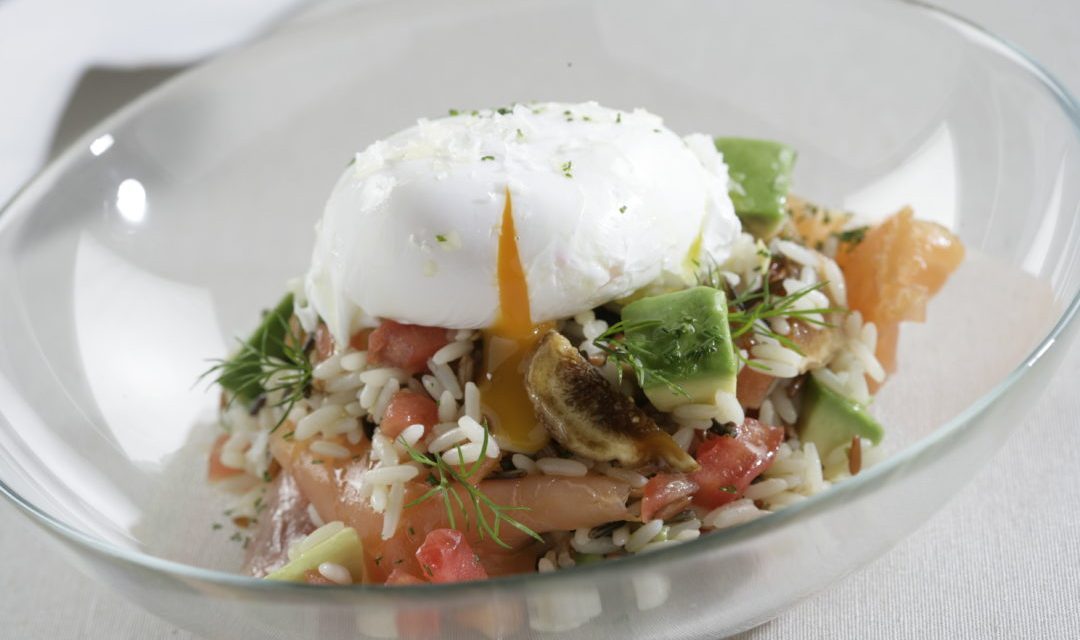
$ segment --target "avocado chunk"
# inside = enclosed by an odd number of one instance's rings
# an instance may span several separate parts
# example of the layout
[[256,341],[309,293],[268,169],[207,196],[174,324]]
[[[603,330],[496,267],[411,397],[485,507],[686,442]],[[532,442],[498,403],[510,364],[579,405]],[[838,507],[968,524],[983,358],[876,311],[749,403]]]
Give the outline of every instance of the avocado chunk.
[[715,139],[715,145],[722,154],[729,170],[729,194],[733,202],[736,213],[747,230],[757,237],[768,237],[778,230],[786,216],[786,201],[791,181],[791,176],[797,155],[793,148],[774,141],[742,138],[720,137]]
[[823,458],[838,447],[850,442],[856,436],[869,439],[875,444],[879,444],[884,435],[884,430],[880,424],[872,418],[862,405],[845,397],[819,382],[813,375],[806,377],[803,389],[802,404],[797,429],[803,442],[813,442]]
[[266,313],[257,329],[234,356],[225,363],[218,379],[220,386],[232,392],[241,399],[248,402],[253,401],[266,391],[258,381],[261,371],[261,360],[267,357],[284,359],[284,341],[289,329],[289,322],[294,310],[293,294],[289,293],[274,308]]
[[625,340],[630,348],[640,357],[644,369],[654,374],[645,376],[642,389],[654,406],[662,411],[669,411],[682,404],[693,403],[713,404],[717,391],[735,392],[738,364],[730,335],[725,294],[717,289],[702,286],[675,292],[644,298],[628,304],[622,312]]
[[345,527],[330,537],[304,552],[279,569],[266,576],[267,580],[298,582],[304,582],[306,571],[317,570],[321,563],[334,563],[345,567],[350,573],[354,583],[364,583],[365,569],[363,557],[363,546],[357,533],[352,527]]

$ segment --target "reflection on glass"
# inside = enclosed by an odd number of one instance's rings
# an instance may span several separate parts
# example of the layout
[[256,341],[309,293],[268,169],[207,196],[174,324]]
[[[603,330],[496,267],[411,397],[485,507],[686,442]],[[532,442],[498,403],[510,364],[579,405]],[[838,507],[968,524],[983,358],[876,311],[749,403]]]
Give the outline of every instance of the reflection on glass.
[[928,137],[924,143],[890,172],[845,198],[843,204],[845,209],[858,212],[872,219],[881,219],[909,204],[917,213],[920,219],[935,221],[951,229],[956,229],[958,182],[954,137],[948,125],[943,123]]
[[207,355],[226,351],[216,324],[212,297],[207,290],[160,277],[130,263],[84,232],[80,238],[76,255],[74,297],[76,338],[90,389],[107,427],[127,456],[138,462],[157,464],[184,444],[189,431],[209,401],[206,392],[194,383],[206,366]]
[[146,190],[138,180],[132,179],[126,179],[118,186],[116,198],[116,208],[124,219],[132,223],[141,223],[145,217],[147,207]]
[[89,150],[93,156],[99,156],[106,152],[114,144],[114,137],[110,134],[105,134],[93,140],[89,146]]

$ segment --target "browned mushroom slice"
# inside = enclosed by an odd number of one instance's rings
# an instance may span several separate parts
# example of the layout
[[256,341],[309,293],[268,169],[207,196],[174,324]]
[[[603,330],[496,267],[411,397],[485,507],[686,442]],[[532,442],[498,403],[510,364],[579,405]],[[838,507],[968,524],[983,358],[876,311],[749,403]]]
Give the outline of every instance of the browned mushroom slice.
[[675,470],[686,472],[696,470],[700,465],[665,432],[628,397],[613,387],[579,352],[566,338],[554,331],[549,331],[540,342],[529,363],[526,378],[526,386],[540,422],[562,446],[580,456],[597,461],[617,460],[625,467],[636,467],[652,462],[662,461]]

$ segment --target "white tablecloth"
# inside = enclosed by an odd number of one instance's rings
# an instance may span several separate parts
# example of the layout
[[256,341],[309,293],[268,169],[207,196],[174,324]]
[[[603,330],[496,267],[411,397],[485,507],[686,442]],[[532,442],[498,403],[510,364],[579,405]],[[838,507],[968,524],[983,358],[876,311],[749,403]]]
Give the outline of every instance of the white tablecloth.
[[[991,461],[949,505],[918,532],[878,561],[740,638],[746,639],[1023,638],[1080,639],[1080,392],[1080,345],[1076,345],[1045,395]],[[0,637],[13,639],[158,640],[198,640],[192,635],[157,619],[82,576],[59,559],[41,533],[5,502],[0,507]],[[1080,94],[1080,4],[1075,0],[941,0],[939,4],[964,15],[1017,43],[1060,77],[1075,94]],[[0,55],[19,55],[0,42]]]

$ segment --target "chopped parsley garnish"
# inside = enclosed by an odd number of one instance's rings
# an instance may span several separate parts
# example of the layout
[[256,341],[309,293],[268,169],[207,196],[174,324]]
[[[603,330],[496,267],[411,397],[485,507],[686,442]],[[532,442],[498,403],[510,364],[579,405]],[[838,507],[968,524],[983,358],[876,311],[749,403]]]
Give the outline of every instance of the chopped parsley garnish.
[[619,209],[620,214],[621,213],[625,213],[627,211],[627,207],[626,205],[622,205]]
[[616,118],[615,123],[617,124],[621,124],[622,120],[622,116],[621,112],[618,112]]
[[491,161],[495,160],[495,156],[491,155],[486,155],[481,157],[481,161]]
[[840,232],[834,234],[840,242],[856,244],[860,243],[864,238],[866,233],[869,229],[869,226],[862,226]]
[[456,116],[460,115],[460,111],[456,109],[449,109],[449,116]]
[[447,242],[447,236],[442,234],[437,234],[435,237],[438,242],[443,243]]
[[571,170],[572,170],[572,161],[567,161],[561,165],[561,169],[563,173],[564,177],[569,178],[573,177]]

